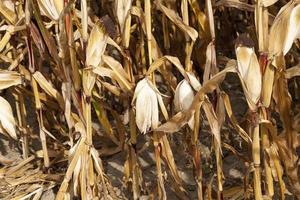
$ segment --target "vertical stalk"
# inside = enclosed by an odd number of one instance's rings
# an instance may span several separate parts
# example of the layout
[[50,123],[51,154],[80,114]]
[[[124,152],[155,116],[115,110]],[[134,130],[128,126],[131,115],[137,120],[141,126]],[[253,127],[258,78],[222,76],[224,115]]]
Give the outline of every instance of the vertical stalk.
[[79,71],[76,59],[76,55],[74,43],[73,24],[72,15],[68,13],[65,20],[66,22],[67,37],[68,43],[70,56],[71,70],[71,75],[75,91],[78,92],[79,92],[81,87],[81,83]]
[[[265,174],[267,186],[267,192],[270,197],[272,197],[274,194],[273,178],[272,174],[272,170],[268,161],[267,160],[267,154],[265,150],[264,153],[264,158],[263,160],[264,164]],[[270,143],[269,139],[268,130],[264,127],[262,125],[261,129],[262,145],[262,146],[264,150],[269,149],[270,147]],[[261,120],[262,119],[267,119],[267,115],[265,108],[261,108],[260,112],[259,112]]]
[[[211,39],[212,46],[211,51],[211,57],[208,59],[211,59],[211,75],[213,75],[217,74],[219,70],[217,67],[216,59],[215,40],[215,29],[213,11],[212,4],[211,0],[206,0],[206,5],[209,22],[209,24]],[[214,146],[217,165],[217,177],[218,187],[218,191],[217,196],[218,194],[218,200],[222,199],[223,186],[222,167],[222,159],[220,149],[221,148],[220,143],[219,145],[215,139],[214,140]],[[218,96],[221,89],[217,88],[216,92],[216,96]],[[216,100],[217,102],[219,98],[215,97],[217,100]],[[214,105],[217,105],[216,101],[215,103]]]
[[[186,45],[185,46],[185,55],[186,53],[185,63],[186,71],[191,71],[192,69],[192,65],[190,60],[191,56],[192,49],[193,43],[191,41],[190,36],[189,38],[188,34],[185,34]],[[182,0],[181,5],[181,9],[183,21],[185,24],[189,25],[188,5],[188,4],[187,0]]]
[[18,120],[19,127],[21,127],[22,131],[22,147],[23,159],[24,159],[28,158],[29,148],[28,139],[28,135],[26,119],[26,114],[27,116],[24,99],[23,95],[18,92],[19,93],[15,94],[16,103],[16,107]]
[[90,96],[86,96],[84,103],[85,101],[85,115],[86,129],[86,133],[87,143],[88,145],[92,145],[92,127],[91,110],[91,98]]
[[[257,0],[255,6],[255,18],[256,30],[258,41],[259,51],[260,55],[259,60],[262,76],[264,72],[266,67],[266,53],[268,50],[268,39],[267,41],[268,33],[268,10],[263,5],[262,0]],[[262,197],[261,187],[260,162],[260,145],[259,140],[261,135],[263,149],[266,149],[270,147],[268,134],[267,130],[262,127],[259,131],[259,127],[254,127],[253,144],[253,150],[252,148],[253,153],[256,152],[256,154],[253,154],[253,160],[255,169],[254,176],[255,195],[255,199],[261,199]],[[265,171],[264,169],[267,186],[267,193],[272,197],[274,193],[272,173],[271,172],[271,168],[269,164],[266,159],[267,157],[265,150],[264,153],[264,162],[263,160]],[[268,114],[266,108],[262,108],[259,110],[258,117],[261,119],[267,119]]]
[[258,121],[258,114],[255,112],[252,117],[253,117],[252,122],[251,133],[253,139],[252,148],[252,155],[254,166],[254,192],[255,200],[261,200],[262,198],[261,183],[260,164],[260,133]]
[[[161,156],[160,158],[161,152],[161,147],[160,149],[161,140],[158,135],[158,133],[154,131],[153,134],[153,139],[155,150],[155,154],[157,171],[158,193],[159,199],[166,199],[163,177],[162,178],[161,163]],[[152,47],[151,43],[152,37],[151,15],[151,0],[145,0],[145,17],[146,31],[147,41],[148,53],[148,57],[149,67],[152,63]],[[155,84],[155,79],[154,74],[150,74],[153,84]]]
[[129,112],[130,118],[130,145],[128,145],[128,151],[129,151],[128,155],[130,175],[132,178],[132,182],[133,198],[134,200],[139,199],[140,195],[140,185],[139,180],[140,178],[138,173],[140,169],[137,160],[136,146],[137,140],[137,133],[136,129],[135,118],[134,113],[132,108],[130,108],[130,114]]
[[132,67],[131,62],[129,58],[130,58],[129,52],[128,50],[130,42],[130,38],[131,20],[131,15],[129,11],[128,13],[125,20],[124,28],[125,29],[121,30],[122,36],[122,44],[125,49],[127,56],[128,57],[125,57],[123,65],[125,70],[129,76],[130,77],[130,81],[134,80]]
[[36,81],[32,76],[31,81],[31,83],[34,95],[35,101],[36,113],[39,125],[39,129],[40,137],[42,145],[43,154],[44,160],[44,165],[45,167],[49,167],[49,160],[47,147],[46,136],[44,131],[43,130],[43,124],[41,104],[39,95],[38,86]]
[[87,1],[85,0],[81,0],[81,15],[82,19],[81,17],[82,23],[82,36],[84,44],[86,44],[88,39],[88,22],[87,5]]
[[202,178],[202,168],[201,155],[201,151],[199,147],[199,143],[198,136],[200,128],[200,108],[197,108],[194,115],[194,129],[192,133],[192,143],[193,161],[195,173],[195,177],[197,185],[197,192],[198,200],[203,200]]
[[163,34],[164,46],[165,51],[166,49],[167,54],[169,53],[170,45],[169,31],[167,22],[168,20],[166,16],[164,14],[162,17]]
[[151,41],[152,33],[151,28],[152,30],[151,23],[151,4],[150,0],[145,0],[145,15],[146,31],[147,38],[148,54],[148,58],[149,66],[151,65],[152,61],[152,50]]
[[157,174],[158,190],[158,199],[161,200],[161,199],[165,200],[166,198],[166,194],[164,186],[164,180],[162,175],[161,162],[161,146],[160,148],[161,140],[157,132],[153,132],[153,139],[155,150],[155,157],[157,170]]

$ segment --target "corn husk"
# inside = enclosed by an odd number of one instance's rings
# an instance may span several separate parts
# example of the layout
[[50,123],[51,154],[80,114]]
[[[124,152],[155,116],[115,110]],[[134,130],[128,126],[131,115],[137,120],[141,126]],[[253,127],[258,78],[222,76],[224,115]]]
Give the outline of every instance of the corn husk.
[[[201,85],[192,72],[187,72],[187,75],[189,79],[189,81],[188,81],[185,79],[180,82],[176,88],[175,93],[174,99],[175,111],[178,112],[183,111],[187,111],[191,106],[194,99],[194,94],[195,96],[194,90],[198,91],[200,89]],[[192,116],[188,123],[189,127],[192,129],[194,129],[194,116]]]
[[127,17],[129,13],[130,7],[131,9],[132,0],[116,0],[115,3],[115,10],[120,27],[122,33],[124,31],[125,23]]
[[107,39],[108,39],[107,35],[106,35],[103,27],[98,24],[95,24],[90,34],[90,36],[88,40],[88,43],[86,51],[86,65],[87,67],[91,66],[96,67],[101,63],[103,53],[104,53],[107,43]]
[[238,71],[241,78],[244,84],[243,83],[243,88],[245,92],[248,103],[250,108],[253,109],[255,108],[255,104],[259,101],[261,93],[262,82],[262,78],[260,70],[260,67],[255,53],[253,48],[247,47],[237,47],[236,49],[236,53],[238,65]]
[[137,126],[141,132],[145,134],[150,128],[154,129],[158,127],[159,123],[159,110],[158,105],[159,105],[165,118],[168,118],[166,109],[163,103],[161,95],[154,85],[147,79],[149,78],[145,78],[138,82],[138,83],[136,87],[133,99],[133,102],[136,98],[136,122]]
[[279,55],[280,53],[287,54],[296,38],[300,37],[300,5],[292,1],[288,3],[283,7],[282,7],[275,19],[272,26],[270,31],[269,46],[269,51],[272,55]]
[[59,16],[63,9],[64,5],[64,1],[62,0],[39,0],[38,3],[39,6],[42,13],[51,19],[57,21],[59,18]]
[[15,119],[13,115],[12,109],[9,103],[4,98],[0,96],[0,120],[1,126],[0,131],[8,133],[9,136],[15,139],[17,139],[16,128],[16,124]]

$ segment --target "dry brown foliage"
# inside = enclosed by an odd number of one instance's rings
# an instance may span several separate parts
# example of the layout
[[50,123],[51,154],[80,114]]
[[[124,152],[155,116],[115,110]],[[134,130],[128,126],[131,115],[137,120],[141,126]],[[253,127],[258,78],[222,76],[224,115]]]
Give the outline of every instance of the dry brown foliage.
[[[229,0],[179,0],[175,1],[149,0],[76,1],[72,0],[0,0],[0,133],[0,199],[46,199],[44,192],[52,191],[56,199],[173,199],[172,193],[179,199],[282,199],[289,198],[300,199],[300,182],[298,169],[300,120],[299,81],[300,70],[299,63],[300,1],[268,0],[247,1]],[[107,159],[121,154],[122,175],[107,173]],[[153,175],[149,180],[143,158],[145,152],[152,155]],[[21,156],[9,157],[2,149],[16,152]],[[185,181],[184,173],[192,173],[193,180]],[[112,179],[120,179],[123,187],[114,185]],[[225,161],[232,156],[234,166]],[[242,169],[233,175],[236,166]],[[193,167],[186,167],[186,162]]]

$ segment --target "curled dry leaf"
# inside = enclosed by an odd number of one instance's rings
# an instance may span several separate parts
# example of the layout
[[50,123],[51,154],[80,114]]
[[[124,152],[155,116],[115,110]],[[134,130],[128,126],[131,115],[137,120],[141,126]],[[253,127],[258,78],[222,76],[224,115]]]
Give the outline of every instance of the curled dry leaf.
[[260,68],[260,66],[253,48],[247,47],[238,47],[236,48],[236,52],[238,67],[238,71],[241,78],[244,83],[245,84],[242,84],[246,95],[247,100],[251,109],[255,109],[255,106],[252,104],[256,104],[259,101],[261,92],[262,82],[262,78]]
[[39,6],[42,13],[51,19],[57,21],[61,12],[63,9],[64,5],[64,1],[62,0],[39,0],[38,3]]
[[125,71],[120,63],[112,57],[110,56],[103,55],[103,61],[112,69],[114,76],[114,78],[117,80],[120,85],[121,86],[127,90],[131,90],[132,88],[132,84],[129,82],[130,78],[128,74]]
[[276,55],[278,55],[282,53],[285,55],[289,51],[293,44],[294,40],[300,36],[300,5],[293,1],[288,2],[284,7],[282,7],[275,19],[270,31],[269,46],[269,51],[271,54],[271,56]]
[[149,75],[159,68],[160,67],[166,62],[164,61],[168,61],[173,64],[184,77],[188,79],[187,75],[180,61],[177,57],[171,56],[166,55],[154,61],[150,66],[146,74]]
[[187,33],[192,40],[195,41],[197,39],[198,35],[197,31],[193,28],[184,23],[182,19],[174,12],[175,11],[164,6],[160,3],[159,3],[157,4],[159,8],[169,19],[185,33]]
[[0,96],[0,107],[1,109],[0,114],[1,132],[6,131],[12,138],[17,139],[16,128],[16,124],[15,119],[13,115],[12,109],[10,105],[4,98]]
[[43,75],[43,74],[38,71],[33,74],[33,76],[34,78],[42,89],[49,95],[56,99],[62,108],[64,108],[64,101],[62,96],[61,95],[53,86]]
[[108,37],[105,33],[104,27],[102,26],[98,23],[96,23],[93,28],[90,34],[90,36],[88,40],[88,43],[86,51],[86,66],[89,67],[91,66],[96,67],[100,65],[102,58],[102,54],[103,56],[107,43]]

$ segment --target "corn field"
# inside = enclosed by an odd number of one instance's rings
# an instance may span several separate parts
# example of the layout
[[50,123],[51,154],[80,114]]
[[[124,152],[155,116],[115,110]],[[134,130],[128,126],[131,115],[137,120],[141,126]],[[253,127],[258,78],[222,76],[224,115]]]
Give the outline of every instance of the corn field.
[[39,199],[105,199],[159,199],[237,200],[242,199],[300,199],[299,159],[300,134],[300,39],[300,0],[270,0],[109,0],[0,0],[0,199],[8,200]]

